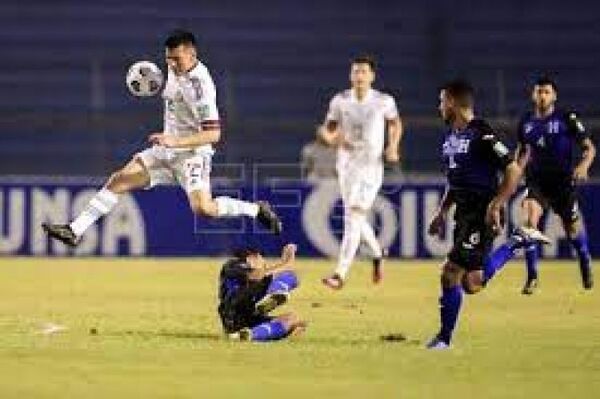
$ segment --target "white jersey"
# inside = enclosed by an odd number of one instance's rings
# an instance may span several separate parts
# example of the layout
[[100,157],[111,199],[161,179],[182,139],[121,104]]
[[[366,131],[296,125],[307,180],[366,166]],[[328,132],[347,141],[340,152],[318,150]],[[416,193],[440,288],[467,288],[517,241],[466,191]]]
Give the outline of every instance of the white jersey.
[[350,143],[351,149],[340,147],[338,151],[338,170],[344,170],[353,165],[372,166],[383,165],[383,150],[385,138],[386,121],[398,118],[398,112],[394,97],[373,89],[369,90],[363,100],[359,101],[356,97],[354,91],[350,89],[339,93],[331,100],[326,120],[337,122],[338,128],[345,137],[346,141]]
[[[216,103],[216,91],[214,83],[206,66],[199,62],[194,68],[185,74],[177,75],[169,69],[167,81],[162,95],[164,100],[164,133],[182,137],[194,134],[203,129],[219,127],[219,115]],[[195,149],[195,153],[214,153],[212,145],[208,144]],[[188,149],[173,151],[190,151]]]

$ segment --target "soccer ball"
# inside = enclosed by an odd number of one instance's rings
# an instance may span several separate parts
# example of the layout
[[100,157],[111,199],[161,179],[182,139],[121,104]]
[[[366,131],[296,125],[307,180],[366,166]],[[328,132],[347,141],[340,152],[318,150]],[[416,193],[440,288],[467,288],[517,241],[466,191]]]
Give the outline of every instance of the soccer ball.
[[126,83],[129,90],[134,96],[141,97],[148,97],[156,95],[162,86],[163,82],[163,74],[157,65],[149,61],[138,61],[131,65],[126,76]]

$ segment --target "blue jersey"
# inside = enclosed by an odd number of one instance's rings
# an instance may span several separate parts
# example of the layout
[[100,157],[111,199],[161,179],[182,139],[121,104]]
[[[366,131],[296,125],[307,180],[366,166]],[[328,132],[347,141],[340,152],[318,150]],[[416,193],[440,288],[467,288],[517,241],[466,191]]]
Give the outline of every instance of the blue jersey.
[[528,112],[521,118],[518,128],[518,140],[521,145],[529,144],[531,151],[531,157],[527,167],[527,179],[548,179],[553,180],[557,178],[561,180],[570,179],[575,165],[574,152],[577,143],[589,137],[584,127],[577,117],[576,112],[567,112],[556,110],[548,116],[541,118],[536,117],[533,112]]
[[464,129],[460,130],[451,129],[446,132],[445,138],[442,148],[443,159],[450,190],[457,190],[492,195],[498,190],[498,172],[503,171],[512,160],[508,149],[499,139],[491,127],[483,119],[472,119]]

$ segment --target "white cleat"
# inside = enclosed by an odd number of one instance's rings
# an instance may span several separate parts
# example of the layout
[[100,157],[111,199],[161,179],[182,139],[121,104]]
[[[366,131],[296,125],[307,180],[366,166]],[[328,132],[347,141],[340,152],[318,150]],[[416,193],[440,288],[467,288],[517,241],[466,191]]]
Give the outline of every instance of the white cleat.
[[521,226],[516,228],[513,232],[513,236],[517,238],[522,240],[524,245],[527,245],[535,243],[550,244],[551,240],[545,235],[540,231],[534,228],[530,227],[525,227]]
[[426,349],[431,350],[447,350],[451,349],[451,345],[443,340],[436,336],[426,345]]

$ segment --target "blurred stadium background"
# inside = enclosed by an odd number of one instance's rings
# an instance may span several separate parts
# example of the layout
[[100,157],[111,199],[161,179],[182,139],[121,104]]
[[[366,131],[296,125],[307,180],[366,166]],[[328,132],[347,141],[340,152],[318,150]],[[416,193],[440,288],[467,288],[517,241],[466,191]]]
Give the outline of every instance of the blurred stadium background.
[[[438,324],[439,259],[449,249],[450,234],[442,243],[427,236],[424,229],[444,189],[438,154],[442,126],[437,115],[437,86],[455,75],[470,78],[478,90],[478,110],[513,140],[517,116],[529,105],[529,84],[542,72],[558,79],[560,103],[576,109],[596,136],[600,125],[600,4],[596,1],[505,0],[492,2],[463,0],[197,1],[123,1],[3,0],[0,7],[0,256],[0,398],[197,398],[274,397],[297,398],[597,398],[600,391],[600,298],[595,291],[582,291],[575,260],[542,262],[540,291],[530,298],[519,294],[524,272],[519,260],[486,290],[466,303],[453,351],[432,353],[422,348]],[[390,168],[373,214],[381,242],[390,247],[392,256],[383,285],[371,285],[368,264],[359,260],[345,289],[332,295],[319,281],[333,261],[308,258],[297,260],[302,286],[282,311],[291,309],[310,322],[305,336],[266,346],[230,342],[221,338],[215,291],[222,255],[240,242],[256,240],[272,255],[286,241],[298,242],[301,256],[336,256],[342,216],[335,180],[307,181],[301,160],[333,93],[348,86],[348,60],[359,52],[376,55],[380,69],[376,86],[395,95],[405,124],[401,166]],[[215,80],[225,129],[214,160],[214,191],[273,201],[287,228],[279,239],[243,221],[222,222],[194,218],[180,189],[166,188],[125,196],[114,211],[90,230],[74,252],[46,239],[40,222],[66,222],[89,200],[106,175],[143,147],[148,133],[162,128],[162,105],[160,99],[136,99],[127,92],[124,81],[128,65],[144,58],[164,66],[162,42],[166,33],[177,26],[192,30],[200,40],[200,51]],[[593,255],[600,256],[600,187],[597,161],[589,184],[580,188]],[[546,258],[572,256],[557,220],[550,217],[544,228],[554,242],[543,249]],[[65,259],[70,255],[144,256],[140,259]],[[518,219],[518,200],[508,208],[511,223]],[[184,254],[195,258],[151,258]]]
[[[560,103],[578,110],[589,128],[595,131],[600,127],[600,5],[591,1],[577,2],[577,8],[567,2],[509,0],[492,4],[464,0],[419,2],[399,1],[276,1],[246,2],[149,1],[141,3],[106,0],[87,2],[34,0],[25,2],[6,1],[0,4],[0,46],[3,55],[0,70],[0,169],[2,176],[3,235],[2,252],[20,254],[66,253],[64,249],[45,243],[36,223],[49,218],[68,219],[80,197],[143,146],[147,133],[161,129],[161,102],[157,99],[141,100],[130,97],[123,82],[126,69],[135,60],[148,59],[164,65],[162,43],[165,33],[178,26],[190,29],[200,38],[201,59],[208,65],[216,82],[225,133],[214,160],[217,186],[265,195],[278,204],[292,233],[290,238],[299,241],[304,255],[333,254],[332,245],[315,243],[332,237],[308,237],[299,206],[314,189],[299,181],[302,148],[314,138],[315,125],[322,120],[331,95],[347,86],[348,60],[358,53],[372,53],[378,60],[380,70],[376,86],[396,96],[405,124],[401,167],[388,170],[388,199],[397,218],[390,235],[392,254],[407,257],[441,255],[444,247],[430,248],[421,232],[427,208],[436,201],[430,194],[441,190],[438,151],[441,125],[436,111],[438,85],[449,77],[467,76],[478,89],[478,110],[512,138],[517,118],[528,105],[528,89],[534,77],[546,72],[558,79]],[[95,242],[80,250],[80,254],[219,254],[231,244],[232,234],[244,226],[235,225],[217,239],[190,235],[201,230],[203,221],[192,224],[183,197],[172,212],[161,206],[178,193],[136,194],[132,208],[140,207],[142,225],[134,232],[145,230],[143,243],[124,242],[118,236],[108,250],[101,245],[106,230],[101,228]],[[584,189],[584,209],[590,221],[600,217],[592,207],[600,191],[594,183]],[[191,227],[169,239],[156,232],[177,224]],[[297,188],[300,196],[289,198],[272,188],[276,185]],[[568,248],[558,242],[547,254],[569,256]],[[334,233],[340,221],[334,217],[330,221],[311,227],[329,226]],[[380,227],[385,231],[386,214],[379,210]],[[167,214],[152,221],[146,216],[163,212]],[[600,233],[592,227],[591,235],[600,239]],[[400,192],[397,184],[408,183]]]

